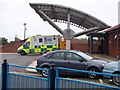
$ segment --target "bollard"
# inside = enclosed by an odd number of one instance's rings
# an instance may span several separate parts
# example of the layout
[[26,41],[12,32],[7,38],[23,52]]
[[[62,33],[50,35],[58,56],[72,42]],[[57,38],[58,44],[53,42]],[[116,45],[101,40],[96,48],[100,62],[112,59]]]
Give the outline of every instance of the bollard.
[[55,65],[53,64],[51,64],[50,71],[50,90],[55,90],[55,80],[56,74]]
[[6,83],[7,85],[6,81],[7,83],[7,61],[8,60],[4,59],[4,63],[2,65],[2,90],[6,90],[6,85],[7,87]]

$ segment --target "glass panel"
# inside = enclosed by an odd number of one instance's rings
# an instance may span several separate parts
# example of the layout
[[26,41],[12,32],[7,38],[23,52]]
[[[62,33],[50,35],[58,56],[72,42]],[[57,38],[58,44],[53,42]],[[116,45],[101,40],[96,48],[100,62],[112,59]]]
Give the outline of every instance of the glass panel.
[[23,45],[24,49],[29,49],[30,43],[31,42],[27,42]]
[[69,60],[81,60],[82,58],[78,55],[74,53],[66,53],[66,59]]
[[64,59],[64,53],[60,52],[62,53],[54,53],[51,58],[50,56],[50,59]]
[[43,42],[42,38],[39,38],[39,42]]
[[48,44],[52,44],[52,38],[50,37],[46,37],[48,38],[44,38],[45,43]]

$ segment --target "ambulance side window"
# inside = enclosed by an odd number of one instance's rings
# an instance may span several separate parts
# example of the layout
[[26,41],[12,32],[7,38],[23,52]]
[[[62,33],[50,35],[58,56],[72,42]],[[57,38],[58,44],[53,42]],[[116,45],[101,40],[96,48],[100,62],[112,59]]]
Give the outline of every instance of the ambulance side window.
[[39,42],[43,42],[42,38],[39,38]]
[[52,44],[52,38],[47,38],[47,44]]
[[52,42],[52,38],[48,37],[46,38],[44,38],[44,42],[47,44],[51,44]]

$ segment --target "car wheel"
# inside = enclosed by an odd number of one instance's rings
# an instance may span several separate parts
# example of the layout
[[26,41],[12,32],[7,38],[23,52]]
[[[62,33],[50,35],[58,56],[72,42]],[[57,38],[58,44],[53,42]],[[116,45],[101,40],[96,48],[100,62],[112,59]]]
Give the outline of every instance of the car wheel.
[[[114,84],[116,85],[120,85],[120,76],[113,76],[112,79]],[[120,73],[115,73],[115,75],[120,75]]]
[[48,71],[49,67],[48,66],[44,66],[46,67],[42,67],[45,69],[41,71],[42,76],[44,77],[48,77]]
[[[97,75],[93,73],[89,73],[88,76],[89,78],[93,79],[98,78],[98,75]],[[91,68],[87,71],[93,72],[97,72],[100,71],[96,68]]]
[[25,51],[21,51],[21,55],[24,56],[22,55],[26,55]]

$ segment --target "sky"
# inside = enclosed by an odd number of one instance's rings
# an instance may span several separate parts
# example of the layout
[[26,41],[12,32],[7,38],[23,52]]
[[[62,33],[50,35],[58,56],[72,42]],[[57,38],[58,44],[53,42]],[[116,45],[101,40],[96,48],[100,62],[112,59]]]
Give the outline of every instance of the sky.
[[[35,13],[34,9],[32,9],[29,5],[29,3],[45,3],[56,4],[65,6],[73,8],[81,11],[91,15],[111,26],[114,26],[118,24],[118,4],[119,0],[0,0],[0,37],[4,37],[8,39],[8,41],[14,41],[15,36],[17,35],[17,37],[23,40],[24,38],[24,25],[22,24],[26,23],[27,24],[26,27],[27,28],[26,33],[26,38],[31,36],[38,35],[59,35],[59,32],[52,27],[52,26],[47,23],[49,22],[44,22],[37,13]],[[62,30],[63,30],[67,28],[67,26],[66,24],[56,23],[58,26],[62,28]],[[76,32],[78,32],[83,31],[73,26],[70,26],[70,28]]]

